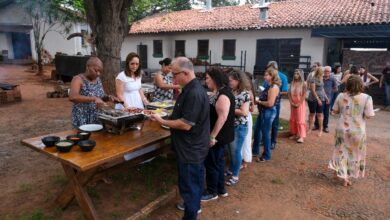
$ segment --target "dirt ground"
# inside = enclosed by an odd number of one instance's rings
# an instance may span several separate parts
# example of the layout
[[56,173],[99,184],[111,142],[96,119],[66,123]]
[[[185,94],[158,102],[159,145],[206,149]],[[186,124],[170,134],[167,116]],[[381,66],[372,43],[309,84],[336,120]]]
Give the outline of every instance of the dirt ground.
[[[338,181],[334,180],[332,172],[327,169],[327,163],[332,154],[334,118],[330,120],[331,133],[318,138],[314,132],[306,139],[304,144],[299,144],[282,137],[272,155],[272,161],[260,164],[255,162],[241,172],[239,185],[227,188],[229,197],[202,204],[202,212],[198,219],[390,219],[390,134],[390,112],[378,111],[376,117],[368,121],[368,145],[366,178],[355,180],[352,187],[346,188]],[[20,84],[22,93],[22,102],[0,106],[0,219],[83,219],[81,211],[75,201],[64,211],[53,208],[54,199],[65,183],[66,179],[59,163],[20,144],[22,139],[59,131],[71,128],[70,121],[71,104],[66,98],[50,99],[46,98],[46,92],[53,91],[53,83],[26,71],[27,66],[10,66],[0,65],[0,82]],[[105,219],[124,219],[134,213],[151,199],[169,190],[169,186],[176,183],[173,160],[162,158],[150,164],[131,168],[126,164],[110,169],[108,172],[114,183],[110,184],[100,183],[88,190],[100,216]],[[146,219],[180,219],[182,213],[174,208],[176,199],[149,215]],[[284,99],[281,114],[283,118],[289,118],[289,107]],[[163,177],[163,179],[151,179],[156,176]]]

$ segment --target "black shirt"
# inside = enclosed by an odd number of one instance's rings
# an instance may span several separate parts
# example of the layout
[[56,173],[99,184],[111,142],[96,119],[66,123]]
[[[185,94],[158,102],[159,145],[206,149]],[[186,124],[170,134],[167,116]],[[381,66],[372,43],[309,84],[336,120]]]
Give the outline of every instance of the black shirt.
[[390,68],[388,67],[384,68],[384,69],[382,73],[384,76],[384,82],[389,85],[390,85]]
[[210,98],[210,129],[212,130],[218,118],[218,115],[216,111],[215,105],[218,99],[221,95],[224,95],[228,97],[230,102],[230,107],[228,116],[223,126],[219,132],[216,137],[216,140],[221,144],[226,144],[231,143],[234,139],[234,130],[235,108],[235,98],[230,88],[226,87],[222,87],[218,92],[215,97]]
[[207,156],[209,148],[210,126],[208,97],[205,89],[201,85],[197,79],[194,79],[183,88],[181,93],[176,101],[171,118],[174,120],[179,119],[193,127],[188,131],[175,129],[171,129],[171,136],[173,149],[177,154],[179,161],[183,163],[202,163]]

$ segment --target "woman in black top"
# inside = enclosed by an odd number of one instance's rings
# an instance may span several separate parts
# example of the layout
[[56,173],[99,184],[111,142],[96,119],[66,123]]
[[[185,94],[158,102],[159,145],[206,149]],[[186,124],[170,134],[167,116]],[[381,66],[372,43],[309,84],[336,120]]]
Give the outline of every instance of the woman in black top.
[[206,201],[217,199],[218,195],[224,197],[228,195],[224,187],[224,152],[225,146],[234,140],[234,119],[235,99],[228,84],[228,78],[222,71],[220,68],[211,68],[206,73],[206,82],[208,89],[213,93],[210,97],[210,127],[211,131],[210,138],[210,148],[205,161],[206,173],[207,189],[201,200]]

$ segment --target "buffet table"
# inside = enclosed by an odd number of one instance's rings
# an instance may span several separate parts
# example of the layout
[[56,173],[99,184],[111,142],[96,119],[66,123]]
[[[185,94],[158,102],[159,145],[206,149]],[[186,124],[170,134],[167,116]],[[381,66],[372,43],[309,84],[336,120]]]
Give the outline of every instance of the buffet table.
[[96,140],[96,146],[91,152],[82,152],[78,146],[74,146],[69,153],[61,153],[57,152],[56,147],[45,147],[41,141],[44,136],[52,135],[61,137],[62,140],[68,135],[77,133],[76,129],[23,140],[22,144],[48,156],[60,162],[69,181],[61,193],[56,200],[57,204],[62,208],[66,208],[75,196],[78,203],[88,219],[98,219],[96,211],[88,194],[85,187],[89,180],[99,172],[109,167],[109,164],[123,162],[127,160],[135,160],[143,155],[148,155],[152,156],[166,145],[165,140],[169,138],[170,134],[169,130],[164,129],[156,122],[148,120],[144,122],[142,130],[129,131],[121,135],[112,134],[102,131],[92,133],[89,139]]

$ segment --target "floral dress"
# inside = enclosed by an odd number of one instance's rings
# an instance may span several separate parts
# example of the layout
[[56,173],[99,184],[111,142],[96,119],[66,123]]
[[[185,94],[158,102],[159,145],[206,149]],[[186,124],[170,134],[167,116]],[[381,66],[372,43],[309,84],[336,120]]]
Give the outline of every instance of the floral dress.
[[346,93],[341,93],[337,98],[334,105],[333,110],[339,112],[340,116],[337,124],[335,136],[335,147],[332,159],[329,163],[329,168],[335,170],[338,177],[345,179],[352,177],[356,178],[360,177],[364,177],[365,171],[367,142],[366,141],[366,123],[365,118],[366,116],[370,117],[375,115],[373,108],[373,104],[371,96],[363,93],[353,96],[351,96]]
[[[99,121],[96,114],[99,110],[94,102],[87,103],[74,103],[72,110],[72,123],[73,127],[77,128],[82,125],[87,124],[95,124],[99,123]],[[87,96],[93,96],[101,98],[105,95],[102,84],[102,83],[99,77],[95,83],[90,83],[84,76],[80,74],[80,76],[83,82],[82,86],[80,90],[80,95]]]
[[[173,98],[173,89],[162,89],[157,86],[155,86],[155,90],[153,100],[153,102],[160,101],[168,100],[172,100]],[[172,77],[170,74],[167,74],[161,73],[163,81],[166,84],[173,84]]]

